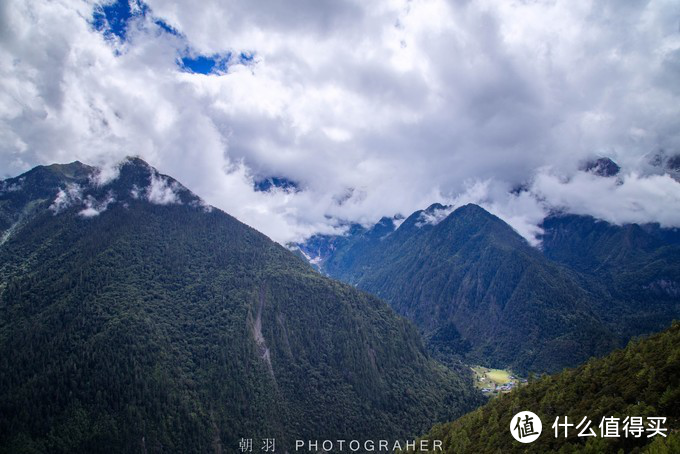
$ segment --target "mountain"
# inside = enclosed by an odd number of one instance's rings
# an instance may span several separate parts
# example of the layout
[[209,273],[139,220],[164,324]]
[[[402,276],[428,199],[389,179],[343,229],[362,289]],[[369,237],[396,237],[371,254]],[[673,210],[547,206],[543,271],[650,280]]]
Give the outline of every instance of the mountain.
[[[544,453],[549,452],[572,453],[641,453],[680,453],[680,338],[680,323],[674,323],[668,330],[645,339],[631,341],[625,349],[618,350],[603,358],[591,360],[585,364],[552,376],[548,376],[493,400],[477,410],[453,422],[434,427],[424,438],[443,441],[443,453]],[[509,431],[512,417],[520,411],[532,411],[541,418],[543,431],[537,440],[529,444],[522,444],[514,440]],[[623,419],[627,417],[665,417],[668,438],[656,435],[650,438],[647,430],[640,437],[624,436]],[[560,437],[556,439],[552,425],[558,416],[563,424],[566,415],[571,423],[578,424],[585,416],[591,421],[597,437],[577,437],[579,430],[571,427],[566,439],[561,427]],[[621,437],[602,438],[599,426],[603,417],[620,417]]]
[[435,422],[458,417],[481,402],[468,377],[456,374],[428,357],[415,328],[377,298],[318,274],[291,252],[227,214],[209,206],[176,181],[134,157],[123,164],[113,180],[80,163],[42,166],[0,184],[0,452],[234,452],[241,438],[252,439],[256,451],[263,438],[275,438],[277,451],[292,450],[292,439],[351,437],[401,439],[425,430]]
[[661,330],[680,313],[680,229],[661,228],[658,224],[630,224],[618,226],[586,216],[563,214],[554,214],[545,219],[542,225],[544,232],[541,238],[544,255],[551,260],[579,272],[583,286],[588,288],[602,301],[606,301],[608,310],[602,311],[602,315],[619,335],[640,335]]
[[355,223],[343,226],[347,229],[343,235],[314,235],[304,243],[290,245],[294,251],[298,251],[315,269],[322,272],[339,266],[343,269],[351,268],[352,264],[365,253],[364,249],[373,247],[376,242],[393,232],[396,228],[395,219],[383,217],[379,222],[369,228]]
[[300,184],[284,177],[275,177],[262,178],[254,180],[253,189],[258,192],[268,192],[278,188],[287,192],[300,192]]
[[609,158],[605,157],[589,161],[588,161],[582,166],[582,170],[592,173],[601,177],[611,177],[615,176],[619,173],[621,169],[619,165]]
[[659,174],[667,174],[677,181],[680,181],[680,154],[673,154],[669,155],[663,150],[660,151],[651,155],[648,164],[652,170]]
[[[399,313],[413,320],[425,335],[430,350],[442,359],[461,358],[466,362],[478,362],[499,367],[509,367],[519,372],[555,372],[564,367],[578,365],[592,356],[602,355],[621,345],[632,336],[660,330],[680,313],[678,287],[678,247],[670,244],[677,235],[666,229],[650,226],[618,227],[591,222],[570,224],[567,218],[550,217],[544,224],[544,250],[532,247],[507,224],[478,206],[471,204],[455,209],[436,204],[425,210],[415,212],[396,228],[389,229],[385,223],[378,224],[379,235],[371,235],[373,228],[353,233],[344,238],[326,238],[325,242],[337,246],[316,259],[323,272],[384,298]],[[619,253],[617,261],[607,260],[609,272],[595,272],[599,262],[605,259]],[[623,233],[627,229],[634,233],[627,236]]]

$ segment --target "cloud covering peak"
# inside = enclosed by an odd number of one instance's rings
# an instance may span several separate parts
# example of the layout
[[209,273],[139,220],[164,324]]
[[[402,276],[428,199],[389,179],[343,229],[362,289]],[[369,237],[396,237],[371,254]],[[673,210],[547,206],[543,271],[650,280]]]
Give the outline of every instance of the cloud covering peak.
[[[680,226],[680,184],[649,163],[661,149],[669,156],[680,154],[680,39],[676,2],[468,1],[421,0],[405,1],[302,1],[297,3],[205,0],[198,9],[192,1],[9,0],[0,4],[0,166],[9,177],[38,164],[79,160],[113,169],[126,155],[138,155],[166,174],[172,175],[205,200],[282,242],[300,239],[315,232],[330,233],[343,221],[370,223],[400,213],[407,215],[436,201],[452,205],[468,200],[482,204],[532,240],[546,211],[557,208],[617,222],[658,222],[671,226]],[[583,160],[607,156],[622,167],[617,177],[606,179],[578,170]],[[274,177],[297,182],[301,191],[256,191],[257,182]],[[525,191],[509,192],[521,184]]]

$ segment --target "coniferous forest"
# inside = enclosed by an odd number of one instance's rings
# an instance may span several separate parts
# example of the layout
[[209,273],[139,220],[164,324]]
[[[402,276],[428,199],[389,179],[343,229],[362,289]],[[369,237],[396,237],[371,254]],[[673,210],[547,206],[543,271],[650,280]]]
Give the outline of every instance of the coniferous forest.
[[[444,453],[475,452],[479,453],[548,452],[571,453],[641,453],[670,454],[680,451],[679,419],[680,413],[680,323],[674,323],[669,329],[648,338],[632,340],[626,347],[599,359],[593,359],[578,367],[538,379],[527,386],[501,397],[454,422],[435,426],[425,437],[444,440]],[[596,434],[602,434],[598,424],[606,417],[618,418],[617,426],[623,434],[623,421],[629,416],[646,417],[665,417],[666,437],[659,435],[650,436],[648,424],[644,419],[644,431],[638,436],[631,435],[610,438],[596,437],[578,437],[580,430],[575,427],[586,416],[591,422]],[[534,442],[528,445],[519,443],[506,435],[514,414],[525,409],[530,409],[540,417],[543,423],[543,434]],[[552,426],[556,419],[562,424],[566,415],[574,427],[568,427],[566,438],[563,427],[559,427],[556,438]]]
[[[283,449],[294,437],[381,436],[398,439],[423,433],[432,424],[458,417],[481,402],[468,376],[455,373],[429,358],[414,327],[377,298],[319,275],[292,253],[224,213],[202,205],[199,199],[170,179],[164,180],[178,192],[177,204],[154,204],[138,196],[154,177],[166,179],[141,160],[131,160],[121,168],[120,176],[107,186],[88,186],[87,169],[79,162],[66,166],[39,167],[13,181],[26,189],[1,194],[5,237],[0,249],[2,285],[0,311],[0,452],[200,452],[235,449],[240,438],[275,438]],[[82,201],[58,209],[54,204],[55,194],[66,185],[82,185],[77,200],[115,199],[104,212],[90,218],[83,215]]]

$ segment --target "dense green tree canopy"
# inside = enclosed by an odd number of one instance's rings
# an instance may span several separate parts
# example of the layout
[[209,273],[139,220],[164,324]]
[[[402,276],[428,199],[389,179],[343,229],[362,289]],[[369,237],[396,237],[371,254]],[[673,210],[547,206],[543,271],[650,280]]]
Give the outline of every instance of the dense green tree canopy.
[[240,438],[275,438],[282,452],[295,437],[374,437],[401,438],[423,432],[435,422],[459,416],[480,403],[468,378],[455,374],[428,357],[414,328],[379,299],[320,275],[292,253],[223,212],[210,208],[172,179],[158,174],[144,162],[132,159],[122,167],[118,178],[103,185],[91,181],[91,169],[78,163],[65,166],[40,167],[3,184],[0,201],[3,240],[0,249],[0,452],[233,452]]
[[[546,376],[497,399],[453,422],[434,427],[424,438],[443,440],[444,452],[452,454],[471,453],[543,453],[547,452],[572,453],[633,453],[637,452],[670,453],[680,452],[680,342],[680,323],[674,323],[670,329],[645,339],[631,341],[626,348],[618,350],[603,358],[592,360],[583,365],[552,376]],[[626,417],[666,417],[667,438],[657,435],[649,439],[647,430],[640,438],[632,437],[601,438],[598,425],[603,417],[619,417],[621,422]],[[514,440],[509,431],[511,419],[517,412],[526,410],[536,413],[543,422],[543,433],[534,443],[524,444]],[[586,416],[592,421],[597,437],[593,438],[578,437],[578,431],[572,428],[566,437],[555,438],[551,425],[559,415],[561,423],[567,415],[570,421],[578,423]]]

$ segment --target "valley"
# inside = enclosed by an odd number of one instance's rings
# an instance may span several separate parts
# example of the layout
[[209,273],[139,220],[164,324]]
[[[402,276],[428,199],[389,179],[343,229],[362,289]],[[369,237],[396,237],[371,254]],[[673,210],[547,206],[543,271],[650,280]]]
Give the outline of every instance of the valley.
[[680,243],[674,230],[652,225],[613,225],[582,216],[552,215],[543,222],[542,247],[531,246],[506,223],[477,205],[451,207],[436,204],[416,212],[397,225],[393,219],[384,218],[372,227],[351,226],[345,236],[315,236],[303,244],[297,245],[322,273],[370,292],[387,301],[396,312],[412,320],[420,329],[430,352],[445,363],[489,364],[527,376],[531,373],[551,373],[583,363],[593,356],[601,356],[624,344],[632,337],[660,331],[680,316],[680,297],[673,287],[680,282]]
[[[487,404],[455,421],[434,426],[423,438],[430,440],[444,440],[444,454],[473,453],[602,453],[607,454],[628,453],[673,454],[680,450],[680,324],[676,322],[666,330],[645,338],[632,340],[625,348],[617,350],[604,357],[590,360],[583,365],[541,378],[511,392],[490,400]],[[651,432],[647,426],[643,427],[644,434],[639,437],[625,435],[622,430],[619,436],[603,437],[600,429],[596,427],[603,417],[616,417],[619,423],[627,417],[664,417],[665,435],[650,436]],[[533,411],[542,421],[543,429],[539,438],[531,444],[523,444],[513,439],[507,430],[514,415],[521,410]],[[575,428],[566,436],[556,436],[551,426],[558,416],[563,422],[565,416],[576,423],[586,417],[595,423],[596,436],[578,437]]]
[[499,395],[508,393],[528,383],[528,379],[519,377],[510,370],[492,369],[481,366],[473,366],[470,368],[474,374],[475,385],[484,395],[492,397],[498,397]]

